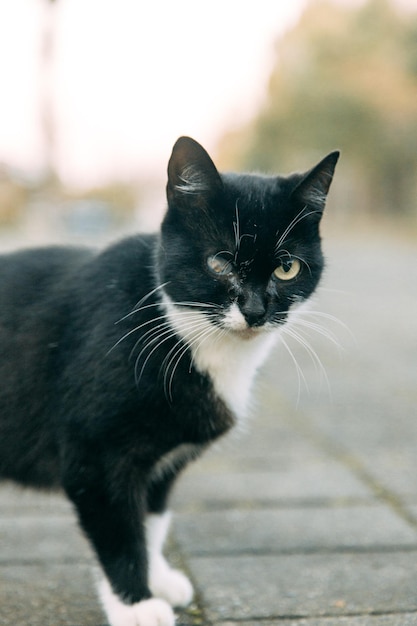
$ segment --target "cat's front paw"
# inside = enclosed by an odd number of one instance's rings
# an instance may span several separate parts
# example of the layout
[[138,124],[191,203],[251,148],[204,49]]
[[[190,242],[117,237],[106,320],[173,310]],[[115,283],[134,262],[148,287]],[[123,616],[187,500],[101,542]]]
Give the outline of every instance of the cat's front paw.
[[175,626],[175,616],[171,607],[165,600],[157,598],[151,598],[132,605],[127,605],[120,600],[112,590],[107,580],[103,580],[99,588],[100,596],[110,626]]
[[[156,598],[151,598],[151,599],[143,601],[132,606],[135,621],[131,624],[137,626],[174,626],[175,622],[175,616],[171,608],[164,600]],[[119,626],[118,624],[113,626]]]
[[149,582],[151,591],[154,596],[165,599],[172,607],[184,607],[191,603],[193,596],[193,588],[191,582],[181,571],[171,568],[163,556],[161,556],[153,561],[150,571]]

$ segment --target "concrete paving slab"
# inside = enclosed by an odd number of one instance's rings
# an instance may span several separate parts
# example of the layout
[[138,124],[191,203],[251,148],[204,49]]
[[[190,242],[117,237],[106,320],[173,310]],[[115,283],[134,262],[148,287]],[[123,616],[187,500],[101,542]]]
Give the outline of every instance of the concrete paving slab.
[[183,552],[188,555],[206,555],[223,554],[304,552],[334,550],[381,548],[396,547],[401,548],[417,548],[417,529],[410,526],[386,507],[377,505],[372,507],[356,507],[260,510],[237,510],[176,515],[174,519],[175,536]]
[[369,473],[381,484],[386,488],[395,493],[404,501],[415,501],[417,498],[417,455],[416,451],[417,443],[417,435],[415,439],[411,438],[402,446],[398,445],[393,445],[389,451],[384,451],[378,450],[372,456],[362,452],[356,455]]
[[28,512],[32,515],[41,515],[45,514],[62,515],[66,516],[73,514],[72,506],[61,492],[51,492],[22,488],[15,484],[7,482],[0,484],[0,516],[10,515],[11,516],[24,514]]
[[[300,459],[317,459],[318,453],[317,449],[307,438],[284,426],[286,419],[281,414],[271,415],[263,412],[249,420],[244,432],[240,432],[237,428],[207,451],[192,467],[194,473],[204,473],[208,471],[215,473],[234,472],[239,471],[243,468],[250,471],[277,471],[299,462]],[[283,408],[284,415],[287,408]]]
[[417,569],[416,552],[398,553],[388,553],[305,555],[208,558],[204,557],[194,557],[189,560],[191,569],[198,581],[199,589],[203,596],[206,613],[212,622],[232,620],[250,620],[297,617],[310,617],[369,614],[374,613],[404,613],[417,611],[417,595],[416,591]]
[[20,563],[37,561],[60,562],[77,561],[75,562],[91,561],[93,557],[89,545],[81,533],[73,517],[39,516],[26,515],[13,518],[4,518],[0,516],[0,564],[9,562]]
[[316,500],[358,498],[373,499],[371,491],[340,463],[324,458],[306,459],[280,471],[272,472],[249,472],[208,474],[189,471],[182,478],[176,490],[174,500],[174,510],[186,507],[213,507],[227,503],[249,502],[253,505],[262,502],[271,503],[281,501],[289,502],[302,500],[312,502]]
[[30,566],[9,565],[0,567],[0,626],[98,626],[105,623],[101,610],[97,602],[91,570],[88,566],[76,564],[72,565],[59,565],[47,563]]

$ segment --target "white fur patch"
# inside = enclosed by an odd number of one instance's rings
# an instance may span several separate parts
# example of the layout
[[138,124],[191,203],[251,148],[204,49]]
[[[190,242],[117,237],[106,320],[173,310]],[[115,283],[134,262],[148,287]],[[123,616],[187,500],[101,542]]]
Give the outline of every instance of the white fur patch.
[[224,327],[235,331],[239,331],[246,330],[248,327],[247,321],[246,321],[237,304],[233,303],[230,307],[228,311],[225,315],[223,319],[223,323]]
[[148,599],[132,605],[128,605],[122,602],[113,591],[106,578],[99,584],[99,595],[110,626],[175,626],[175,616],[172,609],[167,602],[161,599],[155,598]]
[[[265,360],[279,335],[278,329],[254,332],[249,338],[241,336],[236,332],[222,333],[220,329],[215,334],[215,328],[203,312],[195,311],[195,318],[199,316],[198,329],[197,333],[190,329],[184,331],[184,326],[178,322],[178,308],[164,293],[163,301],[172,326],[180,337],[188,344],[191,350],[194,364],[198,370],[209,375],[216,392],[237,417],[244,417],[247,412],[252,383],[259,367]],[[230,330],[237,331],[247,331],[247,323],[244,327],[241,321],[243,317],[236,305],[232,306],[229,312],[225,317],[228,321]],[[213,333],[210,337],[210,329]]]
[[146,528],[147,544],[149,564],[149,584],[152,594],[167,601],[171,606],[180,607],[186,606],[191,602],[193,595],[193,588],[189,580],[183,573],[178,570],[171,568],[162,553],[163,545],[167,535],[171,518],[170,512],[167,512],[161,515],[155,514],[148,515],[146,522]]

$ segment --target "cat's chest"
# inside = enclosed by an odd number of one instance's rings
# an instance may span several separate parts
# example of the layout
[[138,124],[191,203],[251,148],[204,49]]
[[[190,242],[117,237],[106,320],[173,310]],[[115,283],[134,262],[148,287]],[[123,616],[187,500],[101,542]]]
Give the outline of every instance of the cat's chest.
[[243,340],[235,337],[225,336],[219,340],[208,341],[193,354],[193,362],[197,369],[209,376],[215,392],[238,418],[245,417],[249,407],[253,382],[259,367],[264,361],[275,342],[275,337],[267,335],[247,340]]
[[266,358],[272,347],[276,342],[276,333],[261,333],[249,339],[245,339],[236,334],[213,329],[212,325],[203,314],[196,314],[199,318],[198,323],[193,327],[189,327],[184,330],[184,325],[178,322],[178,315],[167,298],[165,302],[172,327],[183,340],[191,352],[191,366],[209,377],[215,393],[226,405],[229,410],[238,418],[244,417],[247,413],[253,383],[257,370]]

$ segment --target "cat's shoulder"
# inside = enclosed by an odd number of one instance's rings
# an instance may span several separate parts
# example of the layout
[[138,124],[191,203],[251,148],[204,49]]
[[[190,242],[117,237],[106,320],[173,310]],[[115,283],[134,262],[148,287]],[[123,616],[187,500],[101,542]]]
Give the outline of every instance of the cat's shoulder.
[[99,263],[113,263],[117,262],[122,263],[133,263],[148,259],[149,261],[153,261],[155,248],[158,238],[158,234],[153,233],[149,234],[142,234],[132,235],[121,239],[109,245],[100,252],[97,258]]

